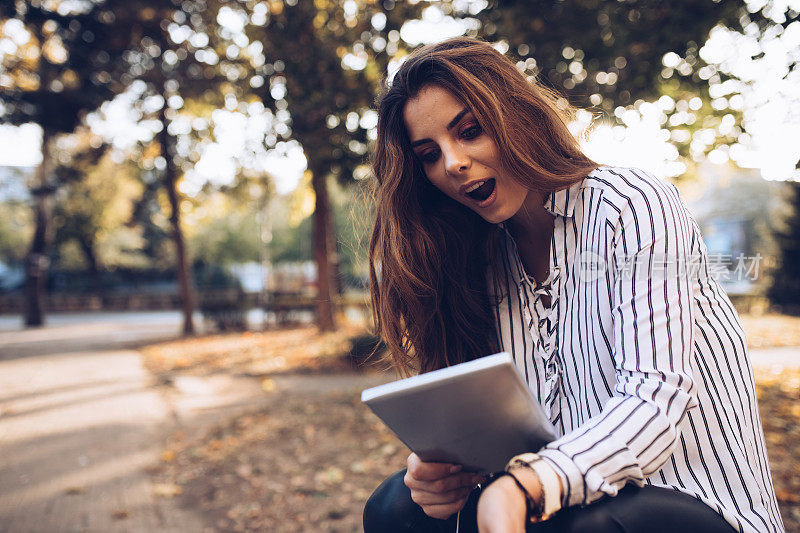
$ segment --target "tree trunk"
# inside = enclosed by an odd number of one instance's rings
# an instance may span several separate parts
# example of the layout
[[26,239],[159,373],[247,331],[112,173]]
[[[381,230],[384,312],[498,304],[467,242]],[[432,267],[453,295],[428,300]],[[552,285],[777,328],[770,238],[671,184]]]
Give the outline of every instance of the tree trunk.
[[174,155],[174,140],[167,130],[169,123],[166,117],[166,104],[159,112],[162,129],[159,135],[162,156],[166,161],[166,166],[164,172],[164,183],[171,208],[170,219],[172,230],[172,237],[175,245],[177,273],[179,285],[179,291],[183,314],[183,335],[191,335],[195,333],[193,318],[195,303],[193,287],[193,281],[180,222],[180,201],[176,185],[177,177],[177,170],[173,159]]
[[24,323],[26,327],[35,327],[44,325],[44,299],[46,275],[49,262],[47,255],[50,233],[49,222],[51,207],[51,190],[48,177],[50,159],[49,150],[50,134],[43,128],[42,143],[42,161],[36,172],[34,186],[32,190],[34,201],[35,230],[31,246],[26,258],[26,271]]
[[104,295],[104,288],[102,282],[101,269],[97,255],[95,250],[95,246],[91,236],[84,235],[78,238],[78,242],[88,263],[89,269],[91,275],[93,288],[95,295],[103,299]]
[[332,244],[335,240],[332,224],[331,208],[325,179],[326,175],[325,170],[318,168],[312,168],[312,185],[315,195],[315,208],[313,221],[314,253],[318,276],[318,292],[316,309],[317,315],[317,325],[321,331],[333,331],[336,327],[334,313],[333,296],[334,286],[332,276],[335,261],[336,249]]
[[[261,293],[261,307],[266,310],[271,306],[274,288],[271,284],[272,258],[270,247],[273,239],[272,222],[272,214],[270,209],[271,201],[271,195],[269,182],[265,182],[262,201],[259,212],[258,217],[260,229],[260,249],[262,280],[263,285]],[[266,325],[266,314],[264,320],[264,325]]]

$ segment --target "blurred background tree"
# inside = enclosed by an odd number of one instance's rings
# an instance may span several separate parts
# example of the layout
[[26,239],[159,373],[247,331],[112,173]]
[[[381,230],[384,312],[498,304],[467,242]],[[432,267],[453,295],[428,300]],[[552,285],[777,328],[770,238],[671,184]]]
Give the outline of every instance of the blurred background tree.
[[163,190],[160,183],[151,171],[142,171],[137,164],[137,176],[142,186],[142,194],[135,202],[131,214],[129,226],[140,229],[143,241],[140,251],[146,258],[148,268],[164,271],[173,268],[175,263],[174,253],[170,248],[170,225],[165,207],[167,201],[161,201]]
[[[77,270],[83,269],[88,271],[92,279],[95,294],[102,295],[105,288],[101,277],[103,271],[108,269],[145,267],[148,261],[141,251],[144,245],[141,228],[130,224],[135,203],[142,196],[143,188],[135,166],[129,163],[116,164],[109,153],[105,153],[101,160],[84,168],[75,168],[84,178],[65,185],[56,195],[53,216],[54,235],[53,242],[53,263],[55,267]],[[77,253],[68,254],[70,250]]]
[[[493,1],[477,15],[481,23],[481,34],[491,40],[504,39],[513,53],[525,61],[525,69],[568,96],[572,104],[582,108],[599,107],[610,112],[617,105],[628,105],[641,98],[656,98],[661,95],[663,82],[676,76],[690,77],[699,65],[698,46],[705,42],[712,28],[719,24],[741,28],[740,18],[746,11],[746,3],[740,0],[730,1],[689,0],[675,3],[646,0],[634,2],[608,2],[577,0],[564,0],[557,2]],[[663,65],[665,56],[670,53],[688,59],[687,66]],[[696,86],[705,82],[697,76],[690,78]]]
[[[117,31],[128,36],[127,47],[116,64],[113,76],[123,82],[128,89],[122,97],[132,107],[134,123],[149,133],[139,136],[139,147],[128,151],[127,155],[139,163],[148,198],[134,213],[138,216],[157,206],[167,214],[184,320],[182,329],[186,335],[194,332],[193,316],[195,301],[191,264],[181,220],[183,212],[191,208],[191,203],[184,203],[181,185],[186,175],[200,158],[204,147],[213,140],[213,130],[209,124],[213,111],[224,108],[235,109],[247,99],[239,99],[244,93],[242,80],[247,70],[247,53],[233,53],[229,39],[239,43],[246,38],[237,27],[237,20],[228,16],[232,11],[223,3],[190,0],[178,3],[166,1],[136,0],[126,4],[123,10],[117,12]],[[166,196],[167,205],[163,206],[157,201],[159,186]],[[151,235],[156,236],[164,229],[148,224]]]
[[[726,150],[744,134],[742,127],[743,91],[745,82],[706,60],[700,50],[714,29],[724,28],[743,34],[755,35],[757,40],[767,40],[780,34],[798,19],[798,12],[787,3],[738,0],[695,0],[667,3],[656,0],[605,2],[594,0],[563,0],[555,2],[494,1],[476,14],[457,9],[459,2],[451,2],[450,11],[460,17],[476,17],[480,25],[474,32],[491,41],[502,41],[511,54],[519,58],[518,66],[567,97],[572,105],[591,112],[595,116],[584,115],[584,121],[603,119],[624,125],[637,118],[637,113],[655,111],[686,164],[692,164],[692,155],[699,156],[721,146]],[[787,59],[786,77],[797,68],[798,56]]]
[[5,1],[0,4],[0,24],[8,37],[0,59],[0,73],[2,81],[0,122],[16,125],[31,123],[39,125],[42,131],[42,161],[29,185],[35,208],[35,228],[26,258],[26,305],[24,320],[27,326],[41,325],[44,321],[42,298],[46,268],[48,263],[48,246],[52,232],[49,226],[52,194],[60,185],[53,171],[52,143],[56,135],[73,132],[88,111],[92,111],[122,88],[118,80],[107,74],[107,66],[118,60],[120,51],[120,34],[114,26],[116,6],[122,2],[91,3],[76,12],[64,5],[58,10],[47,9],[38,2],[15,2]]
[[123,55],[117,75],[130,80],[140,121],[152,123],[153,138],[142,138],[141,165],[157,177],[168,199],[171,237],[174,246],[180,298],[184,317],[183,330],[185,334],[194,334],[193,316],[195,301],[190,260],[181,223],[182,197],[179,184],[185,173],[200,157],[197,147],[207,133],[207,116],[216,108],[235,105],[238,91],[237,81],[244,76],[245,68],[237,54],[228,54],[222,39],[233,33],[232,29],[224,24],[221,3],[188,0],[177,4],[166,2],[135,1],[128,4],[129,16],[118,19],[122,25],[119,30],[131,34],[130,47]]
[[33,229],[33,218],[29,206],[24,202],[17,200],[0,203],[0,255],[5,263],[13,266],[24,261],[26,248],[29,244]]
[[[692,0],[672,5],[648,0],[630,1],[564,0],[557,2],[308,0],[232,1],[112,0],[72,3],[55,1],[2,3],[2,120],[15,124],[48,119],[39,110],[69,95],[83,104],[68,102],[53,111],[74,117],[58,129],[69,134],[83,121],[94,132],[83,140],[92,149],[76,150],[74,140],[44,143],[49,178],[32,180],[34,197],[54,199],[55,184],[70,181],[56,197],[57,231],[47,230],[47,217],[23,217],[19,203],[0,206],[10,216],[0,224],[0,248],[6,261],[20,255],[13,227],[29,233],[38,250],[52,233],[57,245],[47,254],[58,268],[74,267],[97,272],[129,268],[177,276],[186,332],[194,331],[192,263],[232,268],[238,263],[261,261],[266,272],[271,261],[314,261],[318,275],[317,320],[322,330],[335,327],[332,303],[343,282],[360,285],[371,210],[365,194],[371,177],[367,161],[377,121],[374,105],[382,77],[395,69],[412,47],[436,34],[464,34],[484,37],[515,60],[522,71],[547,83],[578,107],[576,134],[593,122],[615,137],[654,116],[669,164],[667,175],[685,178],[700,172],[698,162],[725,160],[749,141],[746,98],[752,81],[728,64],[709,39],[726,31],[747,36],[754,61],[775,62],[757,51],[776,48],[773,39],[796,32],[798,12],[788,3],[735,0]],[[292,159],[307,170],[296,192],[277,194],[278,161]],[[784,80],[797,79],[797,54],[786,53]],[[96,272],[94,287],[103,286]],[[93,152],[95,159],[79,161]]]
[[[294,138],[301,144],[308,162],[315,203],[313,223],[314,257],[318,273],[317,323],[321,330],[335,329],[333,303],[338,283],[336,237],[327,180],[333,176],[343,183],[368,175],[365,169],[357,170],[365,162],[369,141],[373,140],[377,117],[373,108],[380,81],[391,58],[403,50],[399,30],[405,20],[418,16],[425,3],[366,2],[323,0],[308,2],[288,0],[254,4],[246,31],[251,39],[262,44],[264,61],[255,68],[250,84],[267,107],[276,110],[276,116],[285,118],[287,123],[276,132],[283,138]],[[267,138],[268,145],[276,139]]]

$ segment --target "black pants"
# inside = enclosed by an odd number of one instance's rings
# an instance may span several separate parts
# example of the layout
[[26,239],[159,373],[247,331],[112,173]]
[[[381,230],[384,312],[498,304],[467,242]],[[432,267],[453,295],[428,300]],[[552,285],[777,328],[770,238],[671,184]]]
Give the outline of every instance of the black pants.
[[[639,487],[627,485],[614,498],[605,498],[586,507],[571,507],[561,511],[548,521],[527,526],[527,533],[674,533],[729,533],[736,531],[720,515],[702,502],[688,495],[669,489],[651,486]],[[456,514],[446,520],[440,520],[429,517],[411,499],[410,491],[402,481],[406,470],[401,470],[386,479],[376,490],[367,502],[364,511],[364,533],[393,533],[408,532],[431,533],[453,533],[456,528]],[[459,533],[473,533],[477,531],[476,510],[479,491],[474,490],[461,513]]]

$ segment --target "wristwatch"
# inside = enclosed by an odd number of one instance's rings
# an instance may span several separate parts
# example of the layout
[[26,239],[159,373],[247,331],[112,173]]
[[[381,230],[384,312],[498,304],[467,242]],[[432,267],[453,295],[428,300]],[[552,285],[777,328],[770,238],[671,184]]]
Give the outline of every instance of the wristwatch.
[[522,467],[532,470],[538,478],[542,486],[543,504],[540,508],[542,510],[540,516],[530,516],[530,522],[537,522],[546,520],[561,509],[561,483],[555,471],[550,465],[546,463],[535,453],[525,453],[516,456],[511,459],[506,466],[506,470],[516,467]]

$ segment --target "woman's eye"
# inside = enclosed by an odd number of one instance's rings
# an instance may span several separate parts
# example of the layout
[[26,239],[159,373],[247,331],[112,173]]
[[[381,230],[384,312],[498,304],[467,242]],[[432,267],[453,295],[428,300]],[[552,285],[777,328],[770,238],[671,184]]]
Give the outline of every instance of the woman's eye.
[[461,132],[461,137],[465,139],[470,140],[476,138],[483,132],[480,126],[476,124],[471,124],[464,128]]
[[430,163],[435,162],[438,158],[439,152],[436,148],[425,152],[419,155],[420,160],[424,163]]

